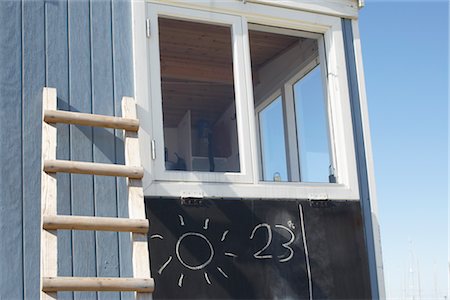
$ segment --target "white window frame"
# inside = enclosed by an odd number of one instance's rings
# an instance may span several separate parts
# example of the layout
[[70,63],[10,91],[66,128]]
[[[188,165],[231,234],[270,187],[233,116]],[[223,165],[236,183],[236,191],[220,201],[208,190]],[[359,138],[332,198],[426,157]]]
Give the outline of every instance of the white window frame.
[[[250,3],[223,1],[175,1],[137,0],[132,3],[133,23],[133,44],[135,84],[135,94],[138,104],[138,115],[141,121],[140,142],[145,171],[144,182],[145,195],[157,196],[182,197],[186,196],[235,198],[302,199],[358,200],[359,196],[349,96],[341,21],[338,17],[286,8]],[[161,107],[155,107],[155,101],[149,101],[155,97],[160,97],[159,77],[159,51],[157,58],[157,65],[149,59],[149,54],[157,51],[148,40],[157,39],[155,20],[150,20],[151,38],[146,39],[145,22],[149,14],[156,13],[149,11],[148,3],[157,3],[175,10],[179,7],[192,9],[188,19],[202,18],[217,13],[240,17],[242,29],[242,53],[237,58],[239,62],[234,64],[244,75],[240,81],[235,69],[235,85],[239,81],[242,87],[234,86],[246,95],[236,101],[237,110],[241,108],[238,124],[238,131],[241,162],[241,173],[235,174],[188,172],[162,171],[168,175],[160,175],[163,159],[159,166],[151,161],[150,149],[151,141],[155,139],[153,129],[156,123],[162,125],[162,120],[156,120],[150,111]],[[337,183],[275,182],[265,182],[260,180],[260,169],[252,85],[248,30],[249,23],[284,28],[296,31],[310,32],[314,35],[321,34],[325,43],[327,96],[330,115],[330,129],[333,136],[331,143],[334,149]],[[163,155],[160,144],[160,150],[155,154]],[[238,109],[238,101],[247,101],[240,104]]]
[[[262,163],[262,153],[260,137],[261,134],[259,126],[260,122],[259,117],[260,112],[279,96],[282,96],[283,114],[283,118],[285,134],[285,144],[288,182],[300,182],[301,178],[299,154],[298,136],[295,112],[295,103],[293,86],[317,66],[320,65],[320,69],[322,76],[324,99],[327,118],[328,135],[330,160],[332,172],[333,177],[336,164],[336,155],[335,155],[333,130],[330,119],[330,108],[327,93],[326,66],[325,43],[322,35],[317,33],[305,32],[288,29],[273,28],[261,25],[250,24],[249,29],[261,31],[313,39],[317,41],[318,50],[317,57],[307,57],[306,60],[294,68],[282,78],[276,78],[277,82],[271,87],[260,92],[258,97],[264,99],[255,104],[257,132],[259,160],[260,166],[260,180],[263,180]],[[277,66],[270,65],[268,73],[276,73]]]
[[240,172],[214,172],[180,171],[166,170],[164,162],[164,138],[162,112],[162,100],[161,88],[151,88],[150,95],[153,116],[151,129],[153,138],[151,143],[155,144],[155,158],[153,162],[153,179],[158,181],[191,182],[235,182],[248,183],[252,182],[253,176],[252,160],[250,151],[251,147],[249,143],[250,135],[248,121],[245,117],[248,113],[248,104],[246,92],[247,88],[245,80],[248,76],[244,67],[243,56],[244,49],[243,40],[239,38],[242,34],[242,25],[240,17],[224,14],[157,4],[149,3],[147,15],[150,22],[150,39],[148,39],[150,76],[151,86],[161,87],[158,17],[166,17],[203,23],[230,26],[233,56],[233,64],[235,99],[240,165]]

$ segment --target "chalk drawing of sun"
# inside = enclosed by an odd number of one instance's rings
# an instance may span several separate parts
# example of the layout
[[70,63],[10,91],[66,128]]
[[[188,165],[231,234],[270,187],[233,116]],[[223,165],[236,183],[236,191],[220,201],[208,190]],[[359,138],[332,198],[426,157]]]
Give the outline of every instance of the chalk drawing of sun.
[[[208,272],[206,271],[206,267],[211,264],[215,255],[215,251],[213,245],[204,233],[193,231],[188,231],[181,235],[178,239],[175,245],[175,255],[180,264],[189,270],[203,272],[204,279],[208,285],[211,285],[211,281]],[[206,254],[200,263],[194,263],[189,261],[181,249],[187,241],[196,245],[197,249],[201,249],[202,253]],[[160,267],[157,272],[162,275],[165,269],[173,260],[173,256],[169,256],[165,262]],[[215,266],[218,271],[224,278],[228,279],[229,277],[220,266]],[[183,285],[184,273],[180,273],[178,281],[178,285],[181,289]],[[224,242],[230,230],[225,230],[222,234],[220,242]],[[209,218],[206,218],[204,222],[203,231],[208,230],[209,222]],[[152,239],[164,239],[163,235],[155,234],[149,237]],[[223,254],[229,257],[236,258],[239,256],[230,252],[224,252]],[[181,227],[186,225],[182,215],[178,215]]]

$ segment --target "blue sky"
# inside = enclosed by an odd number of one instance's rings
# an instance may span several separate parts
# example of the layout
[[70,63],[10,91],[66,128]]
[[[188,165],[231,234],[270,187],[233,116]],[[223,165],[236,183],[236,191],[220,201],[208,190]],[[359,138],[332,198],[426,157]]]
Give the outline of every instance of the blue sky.
[[448,20],[449,10],[447,1],[392,1],[386,2],[366,0],[366,6],[360,12],[359,21],[365,72],[378,199],[387,296],[396,299],[420,295],[424,299],[443,299],[447,294],[448,256],[448,136],[449,37]]

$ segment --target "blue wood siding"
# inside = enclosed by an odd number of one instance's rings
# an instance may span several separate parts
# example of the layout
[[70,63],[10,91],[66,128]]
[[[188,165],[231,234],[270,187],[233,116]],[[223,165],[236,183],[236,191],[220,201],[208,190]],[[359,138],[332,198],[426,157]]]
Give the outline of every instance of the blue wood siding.
[[[42,105],[42,88],[46,86],[58,88],[58,109],[112,115],[121,115],[120,101],[123,96],[133,96],[131,9],[130,2],[117,0],[91,1],[36,0],[32,1],[0,1],[0,62],[0,99],[2,107],[0,111],[0,237],[0,299],[35,299],[39,296],[40,208],[41,121]],[[58,236],[58,257],[59,276],[131,276],[129,236],[125,233],[68,231],[61,231]],[[111,216],[128,216],[125,180],[98,176],[58,174],[58,214]],[[119,131],[78,126],[58,125],[57,158],[110,163],[124,163],[124,156],[122,135]],[[129,293],[59,293],[65,299],[113,299],[128,298]]]
[[24,233],[22,229],[24,225],[23,220],[24,205],[23,200],[23,158],[22,153],[23,149],[22,104],[23,94],[22,85],[22,37],[21,33],[22,23],[22,9],[20,3],[10,2],[0,2],[0,19],[6,26],[0,26],[0,100],[2,106],[0,110],[0,155],[1,163],[0,170],[1,174],[0,183],[0,229],[2,240],[0,244],[0,298],[21,299],[23,295],[24,280],[22,275],[24,271],[23,250]]

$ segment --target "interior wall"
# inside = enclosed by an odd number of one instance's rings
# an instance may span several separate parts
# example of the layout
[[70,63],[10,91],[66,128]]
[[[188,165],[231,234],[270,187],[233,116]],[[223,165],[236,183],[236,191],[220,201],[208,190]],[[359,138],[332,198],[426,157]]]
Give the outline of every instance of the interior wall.
[[[124,96],[133,96],[131,11],[130,2],[117,0],[95,1],[34,0],[30,1],[0,1],[0,18],[3,24],[0,29],[0,96],[2,107],[0,111],[0,235],[2,239],[0,246],[0,299],[35,299],[39,298],[40,266],[40,187],[42,88],[48,86],[58,89],[58,109],[121,116],[120,100]],[[131,275],[130,250],[126,242],[128,237],[126,233],[62,231],[58,238],[58,260],[59,276],[127,276]],[[99,176],[58,174],[58,214],[111,216],[127,216],[127,194],[125,180]],[[110,163],[124,163],[122,132],[108,129],[93,129],[89,127],[60,125],[58,129],[58,139],[57,158]],[[60,293],[63,299],[95,298],[95,293]],[[110,293],[98,293],[98,299],[113,299],[126,298],[130,294]]]

